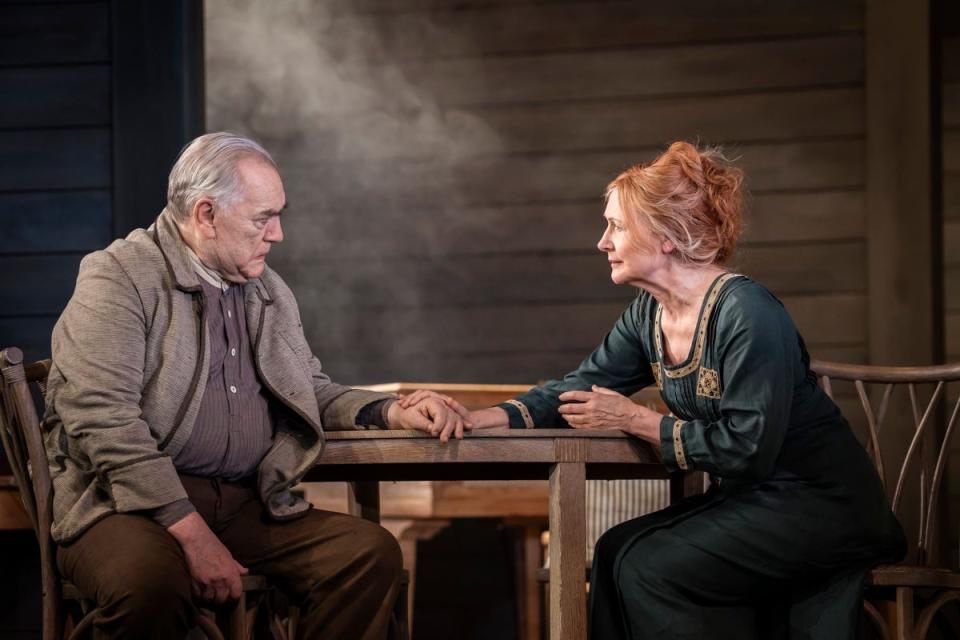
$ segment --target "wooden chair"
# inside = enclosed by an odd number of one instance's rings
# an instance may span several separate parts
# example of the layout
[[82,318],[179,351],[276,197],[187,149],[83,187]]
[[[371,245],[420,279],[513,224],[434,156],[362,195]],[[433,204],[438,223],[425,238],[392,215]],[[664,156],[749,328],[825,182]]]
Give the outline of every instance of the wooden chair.
[[[844,414],[855,424],[861,421],[847,405],[861,406],[867,450],[885,484],[893,508],[903,525],[911,546],[905,563],[877,567],[869,575],[866,582],[868,599],[864,603],[866,613],[884,640],[920,640],[926,637],[935,616],[947,603],[960,600],[960,572],[939,565],[937,555],[941,487],[948,462],[950,441],[960,413],[960,397],[952,402],[948,398],[948,383],[960,380],[960,364],[922,367],[893,367],[854,365],[815,361],[810,366],[820,379],[822,388],[845,409]],[[894,453],[880,445],[889,441],[892,445],[896,439],[882,429],[885,419],[891,416],[903,427],[909,426],[909,443],[902,458],[895,460]],[[921,607],[915,610],[916,590],[932,593]],[[909,493],[917,497],[917,503],[904,498]]]
[[[50,366],[49,360],[24,365],[21,351],[13,346],[0,352],[0,438],[18,486],[23,504],[38,538],[41,558],[43,640],[78,639],[90,630],[95,611],[94,604],[71,583],[62,579],[57,571],[55,546],[50,533],[52,518],[52,486],[41,427],[29,384],[34,383],[43,393]],[[257,612],[257,607],[248,607],[248,598],[262,599],[271,595],[271,588],[264,576],[243,576],[243,594],[221,621],[225,634],[218,628],[215,613],[204,609],[195,623],[210,640],[247,640],[251,635]],[[272,635],[279,639],[293,637],[292,619],[285,625],[272,613],[268,621]]]

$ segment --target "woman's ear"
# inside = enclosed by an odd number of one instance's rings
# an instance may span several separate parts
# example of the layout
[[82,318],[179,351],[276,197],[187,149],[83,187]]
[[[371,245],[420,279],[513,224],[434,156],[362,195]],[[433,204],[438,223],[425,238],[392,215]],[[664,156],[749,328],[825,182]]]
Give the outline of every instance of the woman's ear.
[[663,254],[669,254],[675,251],[675,246],[670,239],[666,239],[661,241],[661,250]]

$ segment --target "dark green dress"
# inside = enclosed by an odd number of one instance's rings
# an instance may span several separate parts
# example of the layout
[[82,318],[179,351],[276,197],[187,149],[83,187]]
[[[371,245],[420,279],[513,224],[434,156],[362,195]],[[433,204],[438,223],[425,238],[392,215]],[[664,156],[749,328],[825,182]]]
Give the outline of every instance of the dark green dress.
[[835,405],[817,386],[802,339],[782,304],[762,286],[741,275],[725,274],[716,279],[705,296],[690,353],[684,363],[666,366],[661,345],[660,306],[646,291],[629,306],[600,346],[573,372],[506,403],[512,428],[567,426],[557,410],[560,392],[600,385],[628,395],[645,386],[656,383],[673,415],[662,418],[660,429],[661,458],[668,470],[691,469],[709,472],[715,481],[710,492],[612,528],[597,543],[591,580],[590,629],[591,638],[820,638],[832,640],[854,637],[864,574],[872,565],[901,559],[905,546],[902,530],[892,513],[871,462]]

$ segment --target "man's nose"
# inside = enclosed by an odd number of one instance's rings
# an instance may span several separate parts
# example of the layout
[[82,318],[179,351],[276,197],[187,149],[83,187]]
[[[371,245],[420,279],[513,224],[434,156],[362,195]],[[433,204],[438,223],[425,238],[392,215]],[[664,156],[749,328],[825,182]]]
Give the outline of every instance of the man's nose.
[[264,237],[267,242],[276,243],[283,241],[284,236],[281,223],[279,217],[275,217],[267,224],[267,231]]

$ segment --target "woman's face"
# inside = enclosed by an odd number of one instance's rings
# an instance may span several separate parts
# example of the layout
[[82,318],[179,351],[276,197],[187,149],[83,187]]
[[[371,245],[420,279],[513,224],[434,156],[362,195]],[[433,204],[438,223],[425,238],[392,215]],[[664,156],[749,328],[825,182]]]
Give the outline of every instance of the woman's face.
[[642,223],[637,225],[634,233],[629,232],[626,227],[625,213],[621,210],[618,192],[615,190],[610,193],[604,214],[607,224],[605,231],[597,245],[598,249],[606,254],[611,270],[611,280],[616,284],[630,284],[646,282],[659,269],[664,267],[669,256],[669,246],[659,239]]

